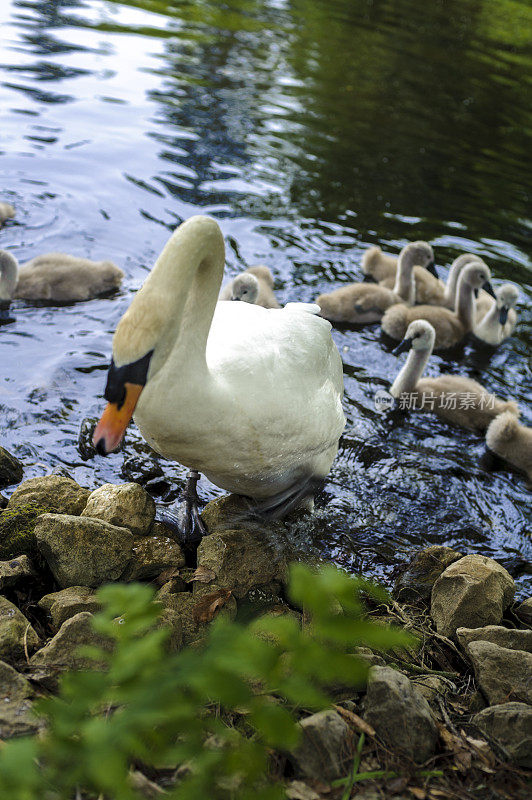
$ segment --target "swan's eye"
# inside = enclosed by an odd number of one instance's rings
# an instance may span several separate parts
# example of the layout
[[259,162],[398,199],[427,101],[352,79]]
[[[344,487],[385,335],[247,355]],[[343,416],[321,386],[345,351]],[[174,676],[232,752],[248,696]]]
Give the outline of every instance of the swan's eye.
[[104,393],[104,397],[108,402],[116,404],[120,410],[126,398],[126,383],[134,384],[140,386],[145,386],[147,379],[147,375],[153,351],[149,351],[146,355],[134,362],[117,368],[113,359],[109,368],[106,386]]

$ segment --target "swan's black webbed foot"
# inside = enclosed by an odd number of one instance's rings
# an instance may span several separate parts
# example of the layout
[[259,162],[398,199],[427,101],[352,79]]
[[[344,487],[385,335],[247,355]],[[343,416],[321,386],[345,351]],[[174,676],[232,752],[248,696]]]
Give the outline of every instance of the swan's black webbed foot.
[[200,516],[199,499],[197,492],[197,485],[200,475],[196,470],[190,470],[186,485],[173,510],[158,509],[157,518],[170,528],[180,542],[186,545],[197,544],[207,534],[207,530]]
[[275,495],[265,499],[253,501],[253,509],[255,513],[264,518],[270,520],[276,520],[281,519],[295,509],[300,507],[304,507],[324,485],[324,478],[308,477],[304,477],[291,486]]
[[0,300],[0,325],[3,325],[11,323],[15,321],[15,317],[12,316],[10,312],[10,302],[6,301]]

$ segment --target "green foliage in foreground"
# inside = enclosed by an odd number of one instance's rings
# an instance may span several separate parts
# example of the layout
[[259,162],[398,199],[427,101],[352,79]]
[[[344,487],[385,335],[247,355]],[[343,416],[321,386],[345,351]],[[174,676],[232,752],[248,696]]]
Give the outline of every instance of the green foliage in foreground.
[[348,652],[360,644],[381,650],[412,643],[405,634],[364,620],[361,591],[382,599],[382,590],[328,566],[317,572],[298,564],[291,568],[290,594],[294,603],[309,612],[313,624],[301,628],[290,615],[260,618],[245,626],[219,619],[211,625],[205,644],[170,656],[165,650],[166,631],[153,629],[159,612],[150,588],[142,585],[108,585],[98,592],[105,609],[94,618],[95,629],[116,641],[112,655],[98,651],[98,659],[106,662],[107,670],[64,674],[58,696],[39,701],[39,711],[48,726],[44,735],[10,741],[0,751],[0,797],[12,800],[69,800],[76,797],[100,797],[112,800],[132,800],[138,796],[128,776],[132,762],[158,768],[181,765],[179,780],[168,790],[167,797],[178,800],[223,800],[271,800],[285,796],[281,788],[266,779],[270,747],[287,751],[298,741],[297,710],[317,710],[330,703],[325,688],[335,684],[356,687],[365,681],[365,668]]

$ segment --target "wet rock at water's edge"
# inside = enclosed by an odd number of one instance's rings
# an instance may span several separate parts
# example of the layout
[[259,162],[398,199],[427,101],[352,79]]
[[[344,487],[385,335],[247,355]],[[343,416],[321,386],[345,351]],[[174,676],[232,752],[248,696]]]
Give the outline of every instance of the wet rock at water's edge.
[[532,628],[532,596],[521,603],[515,608],[514,612],[518,619],[524,624],[531,628]]
[[532,630],[511,629],[500,626],[492,625],[481,628],[458,628],[456,632],[456,636],[460,645],[464,650],[472,641],[485,641],[490,642],[504,648],[526,651],[532,653]]
[[164,473],[160,464],[152,457],[139,454],[124,460],[121,470],[121,475],[128,480],[143,486],[153,481],[164,477]]
[[182,568],[185,564],[185,556],[180,545],[167,535],[167,529],[163,523],[155,522],[150,535],[135,539],[130,563],[126,571],[122,576],[122,580],[135,581],[151,580],[167,570]]
[[513,701],[532,703],[532,654],[518,650],[511,650],[486,641],[472,641],[466,648],[467,654],[472,662],[477,682],[482,692],[487,699],[490,705]]
[[34,672],[35,677],[46,687],[53,690],[57,689],[58,676],[67,669],[101,669],[102,664],[79,651],[80,646],[88,645],[98,647],[109,652],[112,648],[112,641],[95,631],[91,623],[93,616],[90,612],[80,612],[64,622],[56,635],[42,648],[35,653],[30,660],[31,667],[38,668]]
[[506,757],[519,766],[530,769],[532,768],[532,707],[528,704],[517,702],[505,702],[507,703],[492,706],[475,715],[472,721],[484,735],[501,749]]
[[33,691],[31,685],[25,678],[4,661],[0,661],[0,739],[4,740],[14,737],[33,734],[39,730],[40,724],[38,718],[31,713]]
[[39,550],[46,561],[54,577],[61,588],[76,586],[96,587],[104,583],[118,579],[128,567],[132,554],[134,539],[130,531],[123,527],[118,527],[98,519],[56,514],[45,514],[38,518],[35,528],[35,536]]
[[7,561],[0,561],[0,592],[13,587],[24,583],[32,578],[36,575],[35,569],[30,559],[26,555],[22,555]]
[[410,680],[403,674],[389,667],[376,666],[370,669],[365,704],[364,719],[375,728],[376,732],[391,749],[407,756],[417,763],[422,763],[434,754],[438,737],[437,727],[428,702]]
[[19,483],[22,479],[23,475],[23,466],[22,462],[2,447],[0,447],[0,489]]
[[24,554],[32,556],[36,553],[36,542],[34,532],[36,519],[42,514],[52,512],[79,515],[86,504],[89,492],[81,487],[73,480],[63,476],[51,475],[27,480],[18,487],[9,500],[7,507],[0,515],[0,559],[10,559]]
[[8,509],[20,508],[31,503],[49,512],[79,515],[85,507],[90,492],[83,488],[70,478],[58,475],[50,475],[41,477],[32,478],[22,483],[15,491],[9,500]]
[[82,512],[82,516],[102,520],[112,525],[128,528],[134,536],[143,536],[149,533],[155,518],[155,502],[138,483],[128,483],[119,485],[105,484],[91,493],[85,507]]
[[92,441],[94,430],[98,421],[97,417],[87,417],[82,420],[78,436],[78,450],[81,456],[84,460],[88,460],[94,457],[97,451]]
[[259,532],[255,533],[240,529],[238,530],[222,530],[211,534],[203,538],[198,548],[197,555],[198,567],[213,572],[216,583],[231,590],[237,598],[242,598],[254,587],[274,581],[286,581],[287,561],[281,547],[272,547]]
[[14,663],[25,658],[26,652],[31,653],[40,645],[40,639],[28,620],[16,606],[4,597],[0,595],[0,659],[10,663]]
[[514,582],[507,570],[491,558],[475,554],[465,556],[447,567],[434,584],[431,600],[431,614],[439,633],[453,638],[458,627],[476,628],[499,623],[505,610],[513,599],[515,591]]
[[53,630],[57,631],[66,620],[81,612],[88,612],[93,613],[101,609],[101,605],[97,599],[95,592],[85,586],[73,586],[56,592],[50,593],[42,597],[38,603],[39,607],[45,611],[50,619]]
[[396,582],[394,589],[394,594],[400,602],[409,603],[425,602],[429,604],[433,586],[437,579],[448,566],[464,556],[452,548],[438,545],[434,545],[417,552]]
[[325,710],[305,718],[300,722],[301,736],[299,745],[290,755],[297,772],[304,777],[319,780],[331,781],[344,776],[353,757],[353,736],[348,726],[341,716],[334,710]]

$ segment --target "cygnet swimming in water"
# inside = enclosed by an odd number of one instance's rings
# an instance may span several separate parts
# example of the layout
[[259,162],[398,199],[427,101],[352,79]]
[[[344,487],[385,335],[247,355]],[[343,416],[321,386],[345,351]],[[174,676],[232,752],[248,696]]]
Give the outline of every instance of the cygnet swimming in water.
[[267,308],[279,308],[281,307],[276,298],[273,289],[274,280],[270,270],[264,266],[255,266],[248,269],[238,275],[228,284],[223,288],[218,299],[225,300],[242,301],[255,304]]

